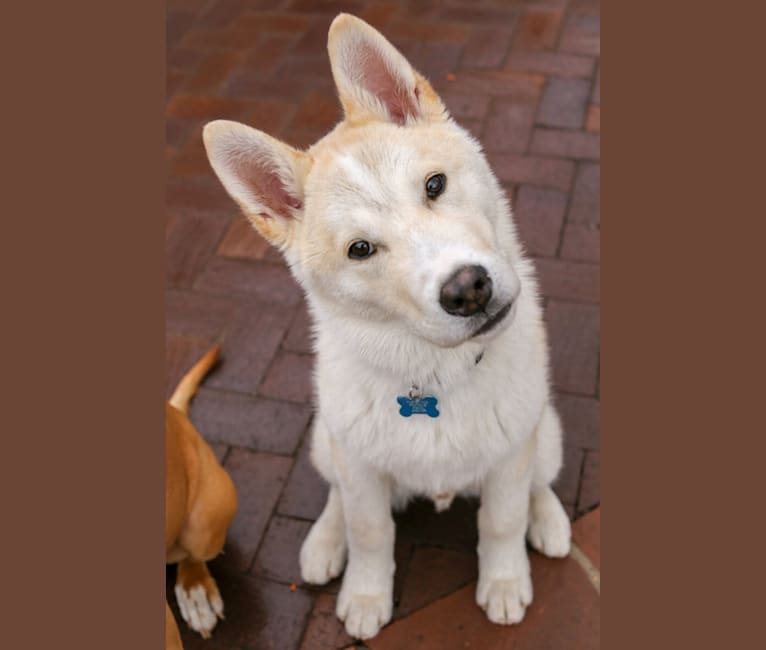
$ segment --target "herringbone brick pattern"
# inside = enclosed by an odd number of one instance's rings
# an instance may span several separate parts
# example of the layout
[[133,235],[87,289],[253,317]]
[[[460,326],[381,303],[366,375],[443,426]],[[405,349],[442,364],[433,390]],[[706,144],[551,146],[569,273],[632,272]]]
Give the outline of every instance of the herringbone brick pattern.
[[[321,509],[326,489],[307,462],[307,433],[312,415],[310,376],[312,357],[303,296],[279,256],[245,222],[210,170],[200,141],[203,123],[220,117],[242,121],[302,148],[316,141],[341,118],[325,49],[328,25],[339,10],[354,13],[382,31],[434,85],[455,118],[477,135],[511,198],[522,239],[536,261],[544,295],[557,399],[566,430],[566,464],[556,489],[574,519],[599,504],[599,314],[600,142],[599,7],[591,0],[489,1],[450,1],[167,0],[167,385],[168,395],[183,372],[216,340],[223,340],[223,361],[195,398],[191,416],[233,476],[240,494],[240,511],[231,530],[225,555],[212,563],[227,607],[227,618],[206,643],[181,626],[186,647],[224,648],[333,649],[351,644],[333,615],[337,581],[322,590],[300,584],[296,554],[306,531]],[[447,513],[436,515],[429,503],[415,503],[398,521],[395,619],[401,619],[475,579],[476,503],[458,500]],[[536,647],[534,631],[521,634],[519,647]],[[535,565],[555,573],[555,563],[538,558]],[[572,623],[567,634],[592,634]]]

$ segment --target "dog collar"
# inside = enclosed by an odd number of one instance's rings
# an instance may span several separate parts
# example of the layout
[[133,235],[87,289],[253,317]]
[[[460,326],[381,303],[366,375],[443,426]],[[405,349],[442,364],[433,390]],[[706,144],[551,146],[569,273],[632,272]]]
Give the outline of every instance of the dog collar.
[[[403,417],[410,417],[413,415],[424,414],[432,418],[439,417],[440,413],[437,407],[438,403],[438,398],[432,395],[424,395],[419,386],[413,383],[410,388],[406,396],[398,395],[396,399],[399,406],[399,414]],[[479,364],[483,357],[484,352],[482,350],[475,359],[475,365]]]

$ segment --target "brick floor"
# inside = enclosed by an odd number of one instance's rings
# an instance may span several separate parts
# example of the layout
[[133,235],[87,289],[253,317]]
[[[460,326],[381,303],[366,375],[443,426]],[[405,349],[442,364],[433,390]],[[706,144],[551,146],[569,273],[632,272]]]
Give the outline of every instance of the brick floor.
[[[230,531],[225,553],[211,564],[226,603],[226,617],[207,642],[180,625],[186,648],[251,648],[334,650],[352,644],[333,614],[339,581],[319,590],[300,584],[296,553],[308,527],[320,512],[327,489],[308,462],[307,432],[311,421],[311,329],[302,294],[280,257],[247,224],[214,177],[205,158],[200,136],[203,122],[219,117],[243,121],[297,146],[308,146],[340,118],[326,53],[327,26],[339,10],[355,13],[383,31],[433,84],[452,113],[481,140],[499,177],[509,190],[521,236],[540,273],[552,351],[553,380],[567,436],[565,466],[556,489],[574,520],[595,508],[600,502],[599,336],[600,326],[600,11],[593,0],[445,1],[167,0],[167,264],[166,269],[167,393],[210,343],[223,341],[222,363],[204,383],[190,414],[232,476],[240,493],[240,510]],[[458,498],[449,511],[437,515],[429,503],[417,502],[398,516],[395,620],[369,648],[538,647],[598,648],[599,598],[574,560],[551,561],[532,553],[535,601],[521,627],[512,630],[490,625],[472,601],[476,572],[476,501]],[[597,511],[576,523],[575,538],[598,567],[599,515]]]

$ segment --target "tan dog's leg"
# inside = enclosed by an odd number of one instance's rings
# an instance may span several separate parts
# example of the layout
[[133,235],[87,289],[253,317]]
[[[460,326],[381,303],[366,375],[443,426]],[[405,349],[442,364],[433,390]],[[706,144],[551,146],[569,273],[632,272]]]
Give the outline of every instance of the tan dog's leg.
[[183,650],[183,646],[181,640],[179,631],[175,620],[171,610],[166,600],[165,624],[166,632],[166,637],[165,646],[166,650]]
[[183,618],[192,629],[198,632],[205,638],[209,638],[218,618],[223,619],[223,602],[215,581],[209,573],[205,563],[186,559],[178,564],[177,578],[175,589],[178,604]]

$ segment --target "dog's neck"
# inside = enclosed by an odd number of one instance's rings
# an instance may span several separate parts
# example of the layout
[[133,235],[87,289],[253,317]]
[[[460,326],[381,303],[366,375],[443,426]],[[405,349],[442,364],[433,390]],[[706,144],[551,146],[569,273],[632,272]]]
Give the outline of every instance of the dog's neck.
[[456,347],[448,348],[437,346],[413,334],[401,324],[389,322],[372,322],[359,319],[339,318],[315,304],[312,310],[317,321],[317,334],[321,341],[319,348],[336,358],[342,358],[367,369],[371,369],[378,373],[384,373],[396,382],[400,382],[404,391],[414,385],[428,392],[438,392],[468,379],[485,354],[491,353],[492,342],[488,345],[472,341],[468,341]]

